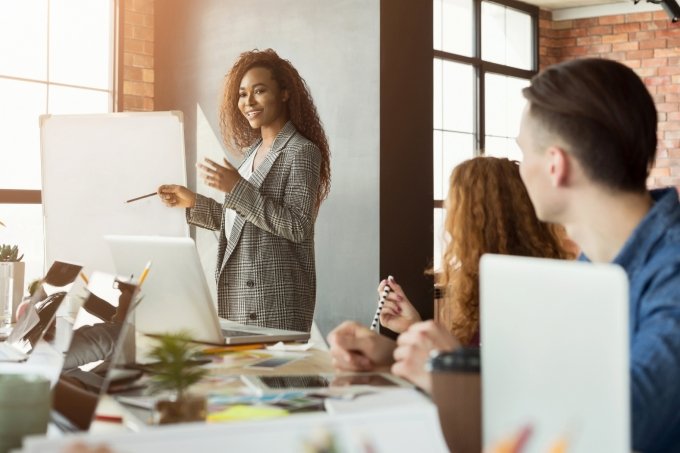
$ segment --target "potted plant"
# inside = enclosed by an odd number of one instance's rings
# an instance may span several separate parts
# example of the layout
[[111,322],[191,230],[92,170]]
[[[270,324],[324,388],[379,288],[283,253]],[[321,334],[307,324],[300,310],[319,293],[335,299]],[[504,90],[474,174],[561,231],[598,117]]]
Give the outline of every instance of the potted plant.
[[170,399],[158,401],[156,405],[156,421],[161,424],[197,421],[205,420],[207,409],[206,398],[188,394],[188,388],[202,379],[209,371],[198,366],[202,362],[198,360],[199,352],[196,346],[192,344],[188,336],[184,333],[162,335],[158,338],[156,344],[149,353],[149,357],[156,362],[152,366],[152,391],[171,391],[174,396]]
[[25,267],[25,263],[22,262],[23,254],[19,254],[18,246],[14,245],[2,244],[0,247],[0,336],[7,335],[11,329],[11,323],[16,321],[16,310],[22,298],[23,294]]

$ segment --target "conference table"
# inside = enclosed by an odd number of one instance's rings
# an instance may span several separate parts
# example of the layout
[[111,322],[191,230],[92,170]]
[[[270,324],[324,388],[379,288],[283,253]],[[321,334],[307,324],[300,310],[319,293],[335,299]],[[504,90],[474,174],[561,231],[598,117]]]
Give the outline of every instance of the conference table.
[[[24,439],[23,452],[34,453],[65,451],[77,441],[91,446],[106,445],[114,452],[120,451],[131,452],[160,451],[167,453],[212,450],[229,446],[230,451],[275,451],[279,452],[322,451],[324,447],[307,448],[322,438],[338,447],[337,451],[367,451],[372,448],[376,451],[412,451],[420,449],[425,451],[440,452],[448,451],[439,424],[436,408],[428,398],[414,388],[392,388],[348,399],[341,398],[326,404],[325,411],[309,412],[268,419],[201,423],[188,423],[150,427],[134,433],[121,419],[125,414],[118,402],[108,395],[101,398],[97,410],[98,419],[93,422],[89,432],[64,435],[53,431],[46,436],[32,436]],[[322,341],[305,351],[298,353],[304,356],[273,370],[251,369],[248,364],[258,360],[258,355],[268,355],[269,351],[255,350],[245,353],[225,354],[208,365],[212,376],[221,376],[225,382],[231,377],[234,382],[239,382],[237,376],[257,374],[277,376],[333,373],[330,354]],[[138,334],[136,338],[138,357],[143,361],[145,348],[150,344],[149,338]],[[232,363],[231,358],[241,355],[247,359]],[[249,354],[253,355],[251,362],[246,358]],[[294,354],[288,351],[282,354]]]

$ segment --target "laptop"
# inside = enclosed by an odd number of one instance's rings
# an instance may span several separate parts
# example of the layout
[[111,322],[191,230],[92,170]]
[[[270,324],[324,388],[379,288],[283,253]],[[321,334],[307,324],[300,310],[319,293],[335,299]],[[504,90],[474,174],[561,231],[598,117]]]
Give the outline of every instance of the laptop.
[[628,321],[629,305],[627,277],[623,269],[615,265],[493,255],[483,255],[480,264],[480,283],[483,439],[486,447],[522,433],[529,436],[523,452],[567,451],[572,452],[631,452],[630,411],[629,330]]
[[30,304],[18,319],[14,328],[6,340],[0,344],[0,362],[21,362],[27,360],[38,342],[45,337],[55,318],[57,312],[77,278],[83,266],[56,261],[52,265],[41,283],[41,286],[34,295]]
[[221,345],[225,344],[272,343],[280,341],[308,341],[310,333],[243,325],[232,321],[218,318],[216,308],[203,271],[195,244],[192,238],[151,236],[105,236],[113,257],[117,272],[121,275],[139,274],[148,262],[152,263],[148,276],[144,281],[141,303],[136,311],[136,329],[145,334],[158,335],[170,332],[186,331],[194,341]]
[[68,328],[70,338],[59,379],[53,390],[53,402],[52,421],[64,432],[87,430],[93,420],[100,397],[109,391],[129,388],[142,375],[141,371],[124,366],[134,364],[135,354],[134,328],[131,328],[130,315],[134,308],[137,286],[122,280],[113,275],[99,272],[93,272],[88,282],[86,298]]

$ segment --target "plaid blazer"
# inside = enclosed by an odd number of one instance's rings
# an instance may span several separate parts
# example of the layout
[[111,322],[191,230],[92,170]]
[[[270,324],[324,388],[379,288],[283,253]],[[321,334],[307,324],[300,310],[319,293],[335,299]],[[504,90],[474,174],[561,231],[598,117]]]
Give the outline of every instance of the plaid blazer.
[[[279,133],[265,159],[248,179],[239,181],[231,192],[226,194],[222,205],[208,197],[197,195],[195,206],[187,211],[187,220],[191,224],[220,232],[216,272],[219,316],[239,323],[300,331],[310,331],[314,314],[316,285],[314,246],[314,225],[317,213],[316,204],[320,181],[321,154],[317,146],[301,135],[289,121]],[[224,238],[224,208],[232,208],[237,214],[229,239]],[[258,148],[261,139],[246,152],[246,159]]]

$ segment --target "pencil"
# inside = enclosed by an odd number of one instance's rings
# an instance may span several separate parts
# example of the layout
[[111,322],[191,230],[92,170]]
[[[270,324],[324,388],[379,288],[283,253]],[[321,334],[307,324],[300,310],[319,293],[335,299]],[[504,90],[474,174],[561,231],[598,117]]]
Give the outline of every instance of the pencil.
[[125,201],[125,203],[129,203],[132,202],[146,198],[156,195],[157,195],[157,192],[152,192],[154,193],[151,193],[134,198],[130,199]]
[[81,271],[79,274],[79,275],[86,285],[90,284],[89,283],[89,281],[86,275]]
[[96,415],[95,416],[95,420],[100,421],[110,422],[117,423],[122,423],[124,419],[120,416],[114,415],[102,415],[98,414]]
[[147,277],[152,263],[151,261],[148,261],[140,277],[138,284],[138,286],[142,287],[141,286]]
[[383,292],[379,300],[378,306],[371,325],[370,329],[375,330],[379,323],[380,314],[383,307],[386,299],[389,294],[392,290],[388,285],[390,282],[394,280],[393,276],[389,275],[388,278],[388,284],[386,284],[383,290]]
[[265,346],[265,344],[246,344],[242,345],[234,345],[211,347],[207,348],[201,351],[201,353],[206,354],[219,354],[231,352],[244,351],[258,349],[263,349]]

